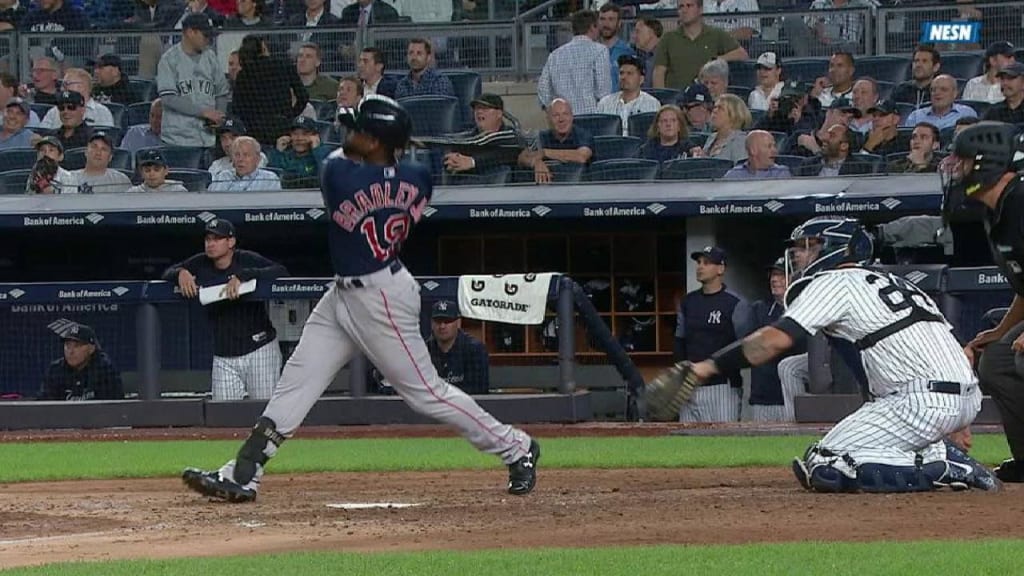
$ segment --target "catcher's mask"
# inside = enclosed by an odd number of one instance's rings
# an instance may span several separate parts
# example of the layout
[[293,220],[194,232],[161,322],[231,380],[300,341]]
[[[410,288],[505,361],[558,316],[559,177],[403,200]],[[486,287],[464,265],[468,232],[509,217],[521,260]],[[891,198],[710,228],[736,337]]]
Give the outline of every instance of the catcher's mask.
[[1007,172],[1018,172],[1024,169],[1024,134],[1020,134],[1016,126],[1001,122],[984,121],[968,127],[954,138],[952,152],[939,166],[943,191],[942,214],[944,224],[948,227],[952,214],[980,192],[992,188]]
[[[844,263],[868,264],[873,256],[874,247],[872,238],[857,220],[843,217],[818,217],[810,220],[794,229],[787,243],[785,267],[787,282],[791,290],[796,281],[802,278],[808,278],[819,272],[832,269]],[[785,300],[787,304],[791,299],[788,289]]]

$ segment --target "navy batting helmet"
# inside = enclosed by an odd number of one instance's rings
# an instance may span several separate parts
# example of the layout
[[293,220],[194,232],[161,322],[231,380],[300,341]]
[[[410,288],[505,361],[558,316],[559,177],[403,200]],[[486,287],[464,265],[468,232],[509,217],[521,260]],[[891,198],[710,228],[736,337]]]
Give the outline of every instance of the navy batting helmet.
[[348,128],[355,131],[365,133],[372,136],[385,145],[395,149],[401,149],[408,145],[412,129],[411,119],[407,111],[393,99],[380,95],[372,94],[363,97],[355,109],[349,108],[339,109],[338,118],[339,122]]

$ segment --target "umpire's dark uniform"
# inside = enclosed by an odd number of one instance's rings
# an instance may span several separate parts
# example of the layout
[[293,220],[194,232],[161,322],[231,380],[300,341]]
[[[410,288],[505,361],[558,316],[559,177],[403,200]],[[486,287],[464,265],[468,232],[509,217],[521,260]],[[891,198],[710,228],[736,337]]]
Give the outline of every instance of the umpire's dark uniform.
[[[1024,353],[1015,353],[1012,349],[1012,343],[1024,333],[1024,321],[1014,326],[998,341],[985,346],[978,366],[980,385],[983,392],[991,396],[999,409],[1007,440],[1015,462],[1003,464],[1000,476],[1004,481],[1013,479],[1005,476],[1016,476],[1015,481],[1024,482]],[[1018,178],[1007,184],[996,210],[986,210],[985,220],[990,246],[994,260],[1011,284],[1017,298],[1024,298],[1024,183]]]

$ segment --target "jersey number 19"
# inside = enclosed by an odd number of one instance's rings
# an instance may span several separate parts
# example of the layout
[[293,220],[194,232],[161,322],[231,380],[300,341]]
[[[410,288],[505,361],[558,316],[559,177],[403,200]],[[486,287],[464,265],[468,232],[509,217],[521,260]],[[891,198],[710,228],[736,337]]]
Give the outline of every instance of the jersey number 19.
[[391,214],[378,231],[376,218],[365,218],[360,226],[362,232],[375,258],[380,261],[384,262],[394,257],[409,233],[409,215],[403,212]]

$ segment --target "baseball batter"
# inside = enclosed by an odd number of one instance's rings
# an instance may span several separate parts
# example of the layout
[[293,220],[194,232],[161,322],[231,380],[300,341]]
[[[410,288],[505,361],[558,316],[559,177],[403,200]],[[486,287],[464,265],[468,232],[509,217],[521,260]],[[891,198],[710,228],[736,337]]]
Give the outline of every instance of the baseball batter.
[[410,116],[398,103],[381,95],[368,95],[355,110],[342,110],[338,119],[350,129],[343,150],[330,155],[322,170],[321,189],[331,217],[328,239],[335,281],[307,319],[298,346],[289,360],[265,410],[234,459],[215,472],[186,469],[182,479],[192,489],[204,495],[233,502],[251,501],[256,497],[265,464],[285,439],[293,434],[335,375],[360,350],[413,409],[454,426],[479,450],[498,455],[509,468],[508,493],[521,496],[532,491],[536,482],[536,465],[540,455],[539,444],[522,431],[499,422],[462,391],[439,378],[420,332],[420,286],[398,258],[400,247],[422,215],[432,194],[431,175],[421,165],[396,163],[396,152],[407,145],[411,130]]
[[854,343],[860,350],[873,399],[841,422],[793,463],[793,471],[804,488],[822,492],[909,492],[930,490],[943,486],[959,489],[997,490],[1001,484],[990,471],[942,438],[970,424],[980,409],[981,393],[971,366],[946,321],[933,301],[913,284],[899,277],[862,268],[873,256],[873,240],[856,220],[824,217],[805,222],[792,236],[820,238],[820,249],[785,295],[786,312],[779,321],[715,352],[710,359],[691,366],[700,381],[766,362],[818,331]]
[[161,138],[163,145],[193,147],[212,147],[215,142],[214,134],[205,127],[209,125],[218,125],[223,121],[228,102],[229,87],[225,72],[210,44],[213,29],[207,16],[203,14],[192,14],[182,19],[182,41],[164,52],[159,62],[157,74],[157,88],[164,110],[162,119]]

